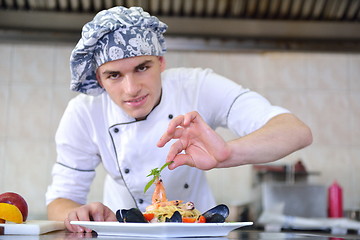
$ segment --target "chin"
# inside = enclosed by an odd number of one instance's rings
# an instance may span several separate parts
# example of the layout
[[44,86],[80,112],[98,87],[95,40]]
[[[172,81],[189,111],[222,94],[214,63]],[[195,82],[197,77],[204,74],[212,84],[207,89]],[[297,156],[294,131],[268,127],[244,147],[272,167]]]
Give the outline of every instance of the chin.
[[142,120],[146,119],[150,112],[146,114],[133,114],[129,115],[131,116],[137,120]]

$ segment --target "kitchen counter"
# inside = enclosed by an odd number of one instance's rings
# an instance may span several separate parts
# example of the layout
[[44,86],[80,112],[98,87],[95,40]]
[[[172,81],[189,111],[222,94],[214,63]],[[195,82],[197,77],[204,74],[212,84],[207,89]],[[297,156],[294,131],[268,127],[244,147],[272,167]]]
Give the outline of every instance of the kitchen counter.
[[[324,233],[314,232],[316,233],[308,232],[267,232],[256,230],[248,230],[240,229],[232,231],[227,237],[213,237],[205,238],[207,237],[197,238],[167,238],[165,239],[177,240],[191,240],[195,239],[206,240],[254,240],[262,239],[265,240],[270,239],[279,240],[292,239],[301,240],[299,239],[329,240],[352,239],[360,239],[360,235],[355,235],[337,236]],[[96,232],[90,233],[71,233],[64,231],[56,231],[50,233],[39,235],[4,235],[0,236],[0,240],[66,240],[94,239],[101,239],[105,240],[114,239],[133,240],[135,237],[131,237],[101,236],[97,236]],[[156,238],[136,238],[137,240],[154,239],[156,240]],[[163,239],[165,238],[157,238],[159,239]]]

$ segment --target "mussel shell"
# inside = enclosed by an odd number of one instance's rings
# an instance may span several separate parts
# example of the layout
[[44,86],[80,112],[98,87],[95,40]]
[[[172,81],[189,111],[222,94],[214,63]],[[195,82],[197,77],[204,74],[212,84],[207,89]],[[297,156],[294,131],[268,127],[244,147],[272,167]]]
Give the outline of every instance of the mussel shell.
[[225,222],[225,218],[222,215],[218,214],[214,214],[208,217],[204,217],[206,218],[206,223],[221,223]]
[[165,222],[182,222],[182,217],[179,211],[175,211],[171,217],[170,218],[166,218]]
[[202,214],[205,218],[207,223],[220,223],[225,222],[226,219],[229,215],[229,208],[224,204],[220,204],[210,209],[204,213]]
[[116,213],[117,220],[120,222],[142,223],[146,223],[148,222],[145,218],[140,210],[136,208],[132,208],[130,209],[126,209],[118,210]]
[[121,214],[121,210],[120,209],[116,211],[116,217],[119,222],[124,222],[124,221]]

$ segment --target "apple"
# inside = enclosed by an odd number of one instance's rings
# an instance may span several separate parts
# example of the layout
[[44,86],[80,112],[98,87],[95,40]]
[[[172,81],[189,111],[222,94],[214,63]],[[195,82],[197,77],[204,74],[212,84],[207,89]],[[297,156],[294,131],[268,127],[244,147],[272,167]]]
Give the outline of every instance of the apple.
[[24,198],[20,195],[16,193],[12,192],[7,192],[0,194],[0,203],[6,203],[14,205],[19,209],[22,214],[24,223],[26,221],[28,214],[28,207],[27,203]]

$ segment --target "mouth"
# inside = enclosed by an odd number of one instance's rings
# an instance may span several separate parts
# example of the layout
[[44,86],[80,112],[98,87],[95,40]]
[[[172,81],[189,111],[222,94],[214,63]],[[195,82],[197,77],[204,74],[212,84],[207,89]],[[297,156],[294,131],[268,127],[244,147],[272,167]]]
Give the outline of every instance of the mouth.
[[144,95],[146,96],[143,96],[129,100],[125,101],[126,104],[133,106],[138,106],[144,104],[148,96],[149,95]]

